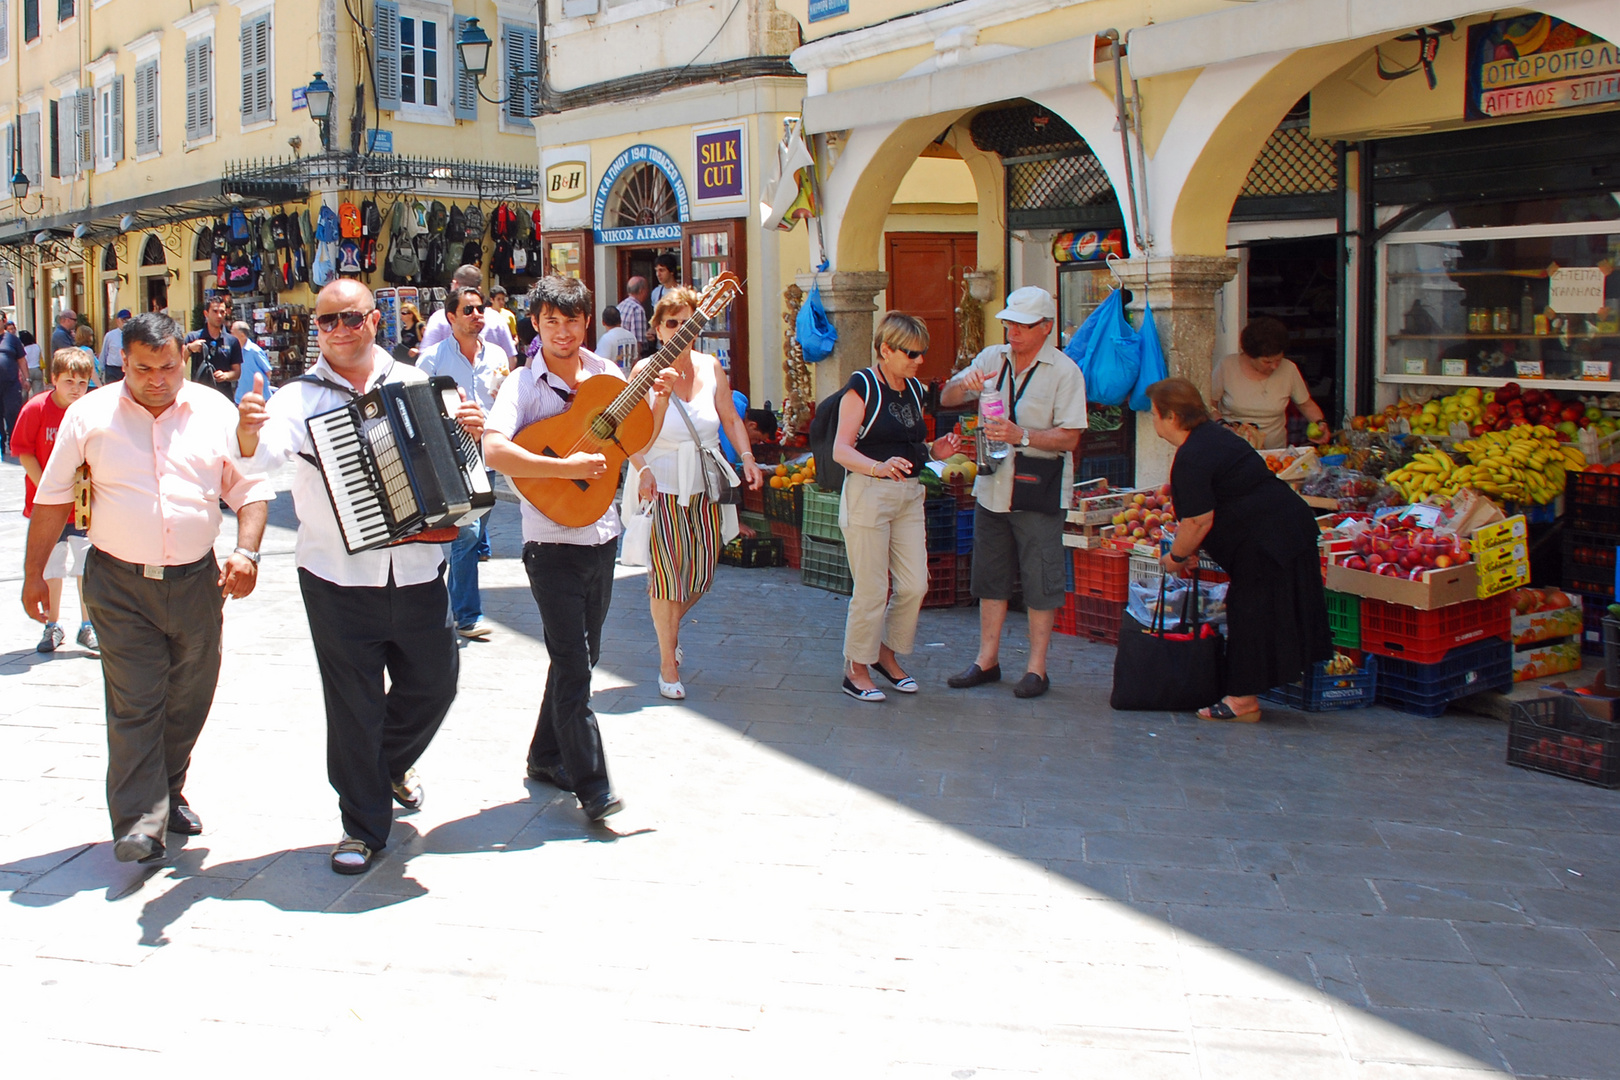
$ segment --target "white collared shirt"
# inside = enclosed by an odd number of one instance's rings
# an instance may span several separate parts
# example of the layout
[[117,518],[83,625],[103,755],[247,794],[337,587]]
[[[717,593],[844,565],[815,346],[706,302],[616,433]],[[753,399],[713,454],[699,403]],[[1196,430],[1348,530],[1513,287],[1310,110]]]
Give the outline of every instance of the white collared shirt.
[[[1034,370],[1018,374],[1009,369],[1003,380],[1003,369],[1012,364],[1009,345],[988,346],[976,356],[971,366],[985,378],[984,391],[968,397],[1000,396],[1005,404],[1005,416],[1027,430],[1065,429],[1082,430],[1088,426],[1084,378],[1076,363],[1047,341],[1035,356]],[[1073,484],[1073,453],[1013,447],[1006,462],[992,474],[979,474],[973,489],[978,502],[987,510],[998,513],[1009,513],[1013,492],[1013,452],[1048,458],[1062,457],[1062,505],[1066,506]],[[1013,404],[1019,385],[1024,385],[1026,376],[1030,382],[1015,408]],[[998,378],[1004,381],[999,391],[996,386]]]
[[[531,364],[514,372],[503,385],[486,420],[486,430],[500,433],[511,440],[522,428],[566,411],[574,393],[563,380],[551,372],[541,351]],[[525,501],[520,504],[524,542],[555,543],[594,546],[613,541],[622,531],[617,509],[611,502],[608,509],[594,524],[576,528],[560,525]],[[584,349],[579,349],[583,377],[608,377],[623,381],[616,365]]]
[[[410,543],[352,554],[347,553],[326,484],[319,470],[307,460],[299,459],[292,490],[299,526],[296,545],[297,566],[340,587],[385,587],[391,579],[399,586],[422,584],[438,578],[444,559],[443,544]],[[251,471],[270,472],[300,453],[315,454],[307,423],[310,417],[341,407],[352,399],[338,390],[308,382],[288,380],[265,405],[269,418],[261,429],[256,454],[244,461]],[[366,394],[383,381],[401,383],[425,381],[429,376],[411,365],[394,362],[386,351],[373,347],[373,373],[356,392]],[[324,357],[306,373],[346,387],[352,385],[331,368]]]
[[496,393],[502,381],[509,362],[508,358],[500,349],[481,339],[476,363],[469,361],[461,350],[460,342],[452,336],[419,353],[416,365],[419,370],[430,376],[446,376],[454,379],[461,390],[487,412],[493,407]]

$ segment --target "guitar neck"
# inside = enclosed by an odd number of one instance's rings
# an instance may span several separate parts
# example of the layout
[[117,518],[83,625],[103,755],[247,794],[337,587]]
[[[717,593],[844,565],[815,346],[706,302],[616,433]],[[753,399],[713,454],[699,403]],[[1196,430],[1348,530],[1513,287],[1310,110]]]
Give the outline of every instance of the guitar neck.
[[701,333],[709,318],[701,311],[689,318],[672,339],[661,348],[613,401],[606,413],[614,423],[622,422],[650,391],[660,371],[673,364]]

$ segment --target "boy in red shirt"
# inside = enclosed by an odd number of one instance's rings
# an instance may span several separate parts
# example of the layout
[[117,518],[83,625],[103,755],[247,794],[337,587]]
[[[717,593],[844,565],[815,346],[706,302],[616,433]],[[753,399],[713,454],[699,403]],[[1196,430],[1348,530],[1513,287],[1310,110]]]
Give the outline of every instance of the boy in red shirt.
[[[11,434],[11,453],[18,458],[26,471],[24,516],[31,517],[37,484],[50,457],[61,421],[69,405],[86,393],[95,368],[91,356],[80,348],[56,350],[50,365],[52,393],[35,395],[23,405]],[[89,543],[84,532],[74,528],[70,519],[43,572],[49,588],[49,618],[36,651],[51,654],[65,642],[65,633],[58,624],[63,578],[72,576],[80,592],[80,610],[83,614],[82,574]],[[96,652],[99,644],[91,622],[83,620],[76,640],[89,651]]]

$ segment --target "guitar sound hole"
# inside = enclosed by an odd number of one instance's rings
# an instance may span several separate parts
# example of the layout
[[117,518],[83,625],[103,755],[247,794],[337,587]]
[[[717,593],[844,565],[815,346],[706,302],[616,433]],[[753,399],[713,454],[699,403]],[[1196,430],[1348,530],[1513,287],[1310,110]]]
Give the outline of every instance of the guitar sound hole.
[[601,414],[592,421],[590,431],[597,440],[604,442],[612,440],[616,432],[616,426],[606,414]]

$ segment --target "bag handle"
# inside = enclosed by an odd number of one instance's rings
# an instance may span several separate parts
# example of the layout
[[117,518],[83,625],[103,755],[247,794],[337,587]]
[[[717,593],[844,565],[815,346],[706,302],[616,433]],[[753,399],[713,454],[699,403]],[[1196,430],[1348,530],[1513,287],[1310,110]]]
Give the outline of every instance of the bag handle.
[[[1202,624],[1201,603],[1199,599],[1200,572],[1195,563],[1192,578],[1192,587],[1184,597],[1181,618],[1181,622],[1196,641]],[[1170,577],[1169,572],[1162,572],[1159,599],[1149,631],[1156,636],[1163,638],[1167,632],[1164,623],[1164,611],[1167,588]],[[1189,603],[1192,607],[1189,615]]]

